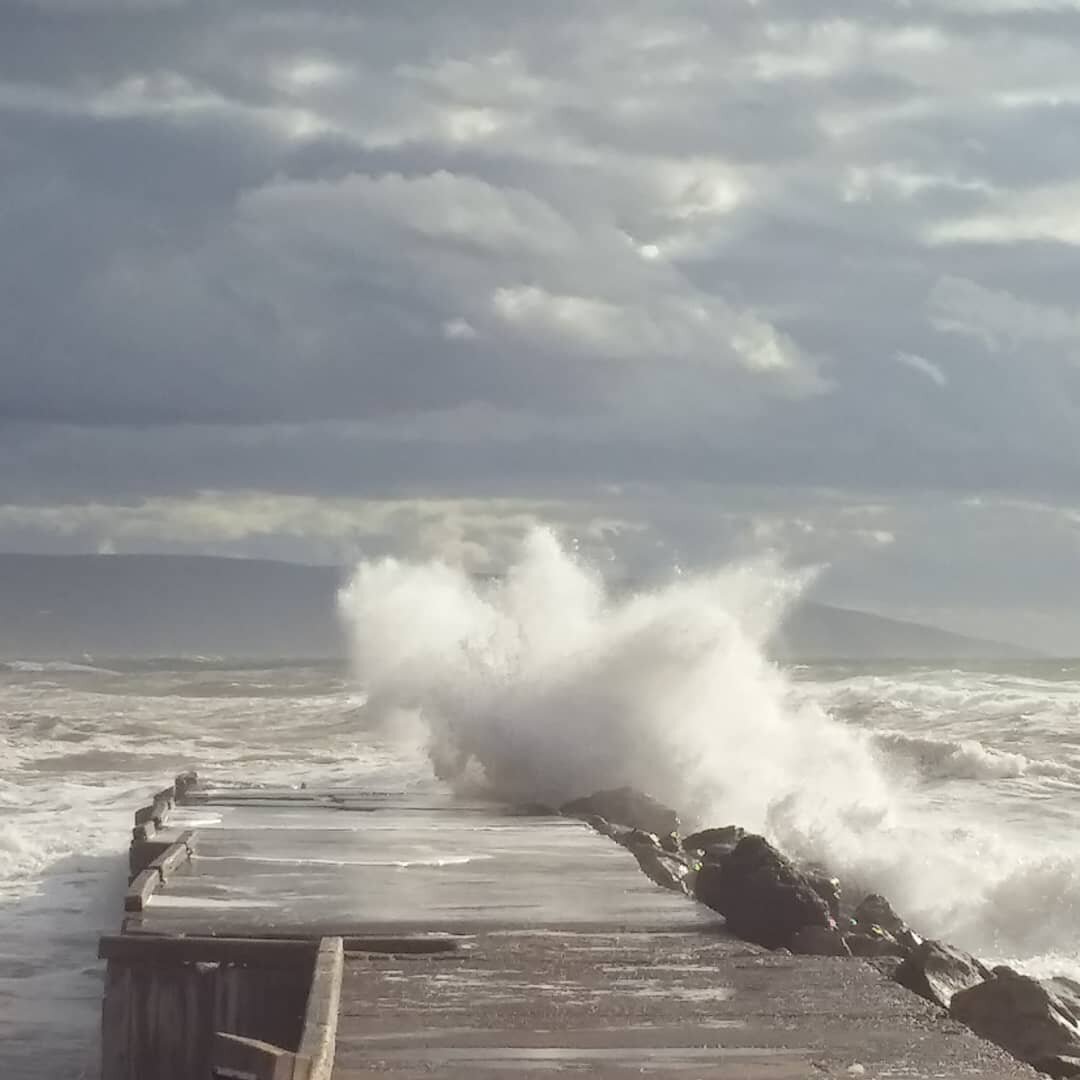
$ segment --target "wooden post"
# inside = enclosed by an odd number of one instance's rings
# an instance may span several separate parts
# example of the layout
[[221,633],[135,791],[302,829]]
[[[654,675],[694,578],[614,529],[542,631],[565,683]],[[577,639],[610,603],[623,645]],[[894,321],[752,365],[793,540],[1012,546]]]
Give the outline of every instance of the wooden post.
[[211,1053],[211,1077],[215,1080],[292,1080],[294,1072],[295,1054],[265,1042],[228,1033],[215,1032]]

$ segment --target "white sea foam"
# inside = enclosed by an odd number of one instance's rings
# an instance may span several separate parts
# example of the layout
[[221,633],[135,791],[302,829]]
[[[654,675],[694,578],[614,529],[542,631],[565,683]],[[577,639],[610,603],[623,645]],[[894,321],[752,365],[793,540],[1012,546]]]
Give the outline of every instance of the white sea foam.
[[1067,764],[1028,758],[1024,754],[986,747],[976,739],[950,740],[910,734],[899,731],[877,731],[873,737],[874,744],[888,756],[906,762],[922,776],[935,779],[980,780],[1002,779],[1036,776],[1080,779],[1080,771]]
[[73,674],[81,673],[92,674],[119,675],[119,672],[85,663],[76,663],[58,660],[46,661],[15,660],[6,662],[0,662],[0,670],[5,669],[15,673],[34,674],[46,673]]

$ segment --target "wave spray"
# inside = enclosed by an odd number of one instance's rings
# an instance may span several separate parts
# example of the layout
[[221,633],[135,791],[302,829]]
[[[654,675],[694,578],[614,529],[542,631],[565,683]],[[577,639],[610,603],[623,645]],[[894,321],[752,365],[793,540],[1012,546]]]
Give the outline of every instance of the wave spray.
[[[686,826],[736,824],[764,833],[790,855],[822,864],[841,877],[849,896],[882,890],[917,928],[990,956],[1056,960],[1063,943],[1080,946],[1080,865],[1073,854],[1006,832],[981,806],[912,759],[911,740],[837,719],[767,658],[764,646],[805,582],[768,560],[673,578],[665,585],[624,595],[608,589],[599,573],[561,546],[551,531],[539,530],[526,537],[517,560],[498,580],[479,580],[441,561],[416,564],[387,559],[361,564],[339,600],[352,640],[355,674],[368,698],[362,711],[370,725],[418,716],[435,773],[461,790],[480,791],[510,802],[550,804],[624,783],[643,789],[679,811]],[[950,783],[982,783],[982,771],[965,767]],[[1016,912],[1033,901],[1042,913],[1037,921]],[[960,764],[972,761],[972,746],[960,744]]]
[[783,674],[764,654],[763,645],[803,582],[768,562],[729,567],[717,572],[676,577],[662,588],[614,596],[596,571],[566,551],[549,530],[536,530],[524,540],[519,558],[503,578],[481,581],[441,561],[417,565],[388,559],[362,564],[340,598],[351,632],[356,675],[368,696],[367,713],[376,722],[408,710],[419,714],[428,733],[430,755],[438,776],[461,786],[479,786],[505,800],[554,804],[605,787],[632,784],[675,806],[690,822],[735,820],[759,830],[793,819],[833,827],[877,824],[888,811],[887,788],[865,743],[813,705],[793,706]]

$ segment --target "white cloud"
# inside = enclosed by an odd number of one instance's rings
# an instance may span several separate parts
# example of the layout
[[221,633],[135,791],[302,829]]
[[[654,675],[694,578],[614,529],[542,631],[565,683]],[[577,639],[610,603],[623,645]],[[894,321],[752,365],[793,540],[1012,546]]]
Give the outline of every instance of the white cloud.
[[943,387],[947,385],[947,377],[940,366],[921,356],[899,350],[895,355],[895,359],[900,363],[925,376],[938,386]]
[[443,336],[448,340],[458,340],[462,341],[475,340],[478,336],[477,332],[471,324],[464,318],[458,317],[444,321],[442,326]]
[[820,389],[811,363],[794,342],[752,312],[737,311],[718,298],[644,297],[638,307],[590,297],[552,294],[536,286],[507,286],[496,289],[492,301],[494,311],[507,325],[533,338],[587,355],[605,358],[699,364],[711,367],[735,366],[760,375],[790,376],[790,385],[809,391]]
[[1027,343],[1077,346],[1080,342],[1080,312],[1022,299],[1005,290],[987,288],[972,280],[954,277],[944,277],[937,282],[931,294],[931,311],[934,324],[941,330],[975,337],[991,350],[1006,347],[1014,348]]
[[1080,184],[1071,182],[1041,187],[1031,191],[1002,193],[989,200],[985,210],[971,215],[946,218],[928,227],[927,236],[932,244],[972,243],[994,245],[1008,245],[1023,241],[1044,240],[1065,244],[1080,245]]

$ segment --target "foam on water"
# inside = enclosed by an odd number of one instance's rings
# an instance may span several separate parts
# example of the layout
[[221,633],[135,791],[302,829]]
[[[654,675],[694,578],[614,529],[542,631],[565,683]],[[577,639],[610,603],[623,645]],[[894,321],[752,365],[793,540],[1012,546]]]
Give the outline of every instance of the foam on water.
[[984,745],[977,739],[949,740],[885,730],[874,734],[874,745],[883,753],[907,764],[925,778],[964,780],[982,780],[1026,777],[1056,777],[1080,783],[1080,769],[1065,763],[1027,758],[1024,754],[996,749]]

